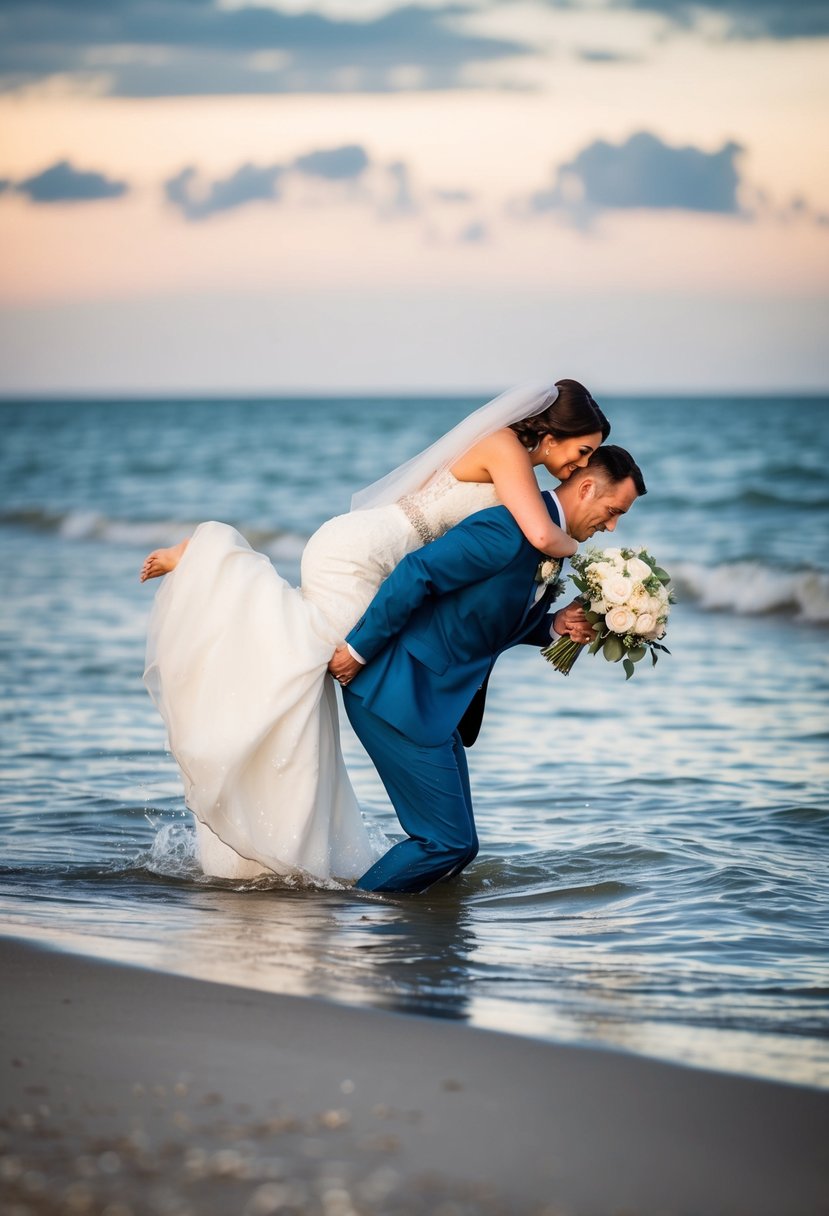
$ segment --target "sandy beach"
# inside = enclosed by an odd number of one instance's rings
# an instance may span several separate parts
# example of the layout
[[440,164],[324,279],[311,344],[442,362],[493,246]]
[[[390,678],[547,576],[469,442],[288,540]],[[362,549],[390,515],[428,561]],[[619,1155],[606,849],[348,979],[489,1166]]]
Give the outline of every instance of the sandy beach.
[[327,1216],[380,1213],[481,1214],[733,1214],[784,1216],[829,1212],[829,1093],[690,1069],[610,1051],[548,1044],[436,1020],[359,1009],[184,978],[67,955],[8,938],[0,941],[3,981],[0,1164],[7,1213],[165,1213],[306,1213]]

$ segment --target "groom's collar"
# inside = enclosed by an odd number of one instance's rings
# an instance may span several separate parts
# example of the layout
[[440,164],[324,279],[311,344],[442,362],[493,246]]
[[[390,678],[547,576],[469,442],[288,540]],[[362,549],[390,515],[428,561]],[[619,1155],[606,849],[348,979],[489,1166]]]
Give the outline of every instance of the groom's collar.
[[564,510],[560,500],[554,490],[544,490],[542,496],[546,498],[552,499],[559,516],[558,523],[562,530],[566,532],[566,518]]
[[559,524],[560,528],[565,532],[567,529],[567,525],[565,512],[559,498],[553,489],[549,491],[551,497],[555,503],[560,517]]

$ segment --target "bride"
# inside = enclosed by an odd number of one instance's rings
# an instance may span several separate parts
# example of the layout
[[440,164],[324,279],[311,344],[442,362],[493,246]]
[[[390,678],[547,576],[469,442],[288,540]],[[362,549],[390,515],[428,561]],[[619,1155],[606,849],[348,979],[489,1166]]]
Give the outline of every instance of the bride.
[[206,875],[246,880],[264,874],[304,874],[318,880],[356,878],[368,869],[388,842],[375,844],[364,823],[342,759],[334,682],[325,669],[332,654],[369,604],[378,587],[403,556],[434,539],[474,512],[500,503],[507,507],[531,544],[549,556],[564,557],[574,553],[578,545],[550,520],[533,472],[540,464],[561,481],[586,462],[610,431],[609,423],[587,390],[575,380],[561,380],[554,386],[512,389],[476,411],[421,454],[353,497],[351,512],[328,521],[309,539],[301,561],[301,588],[293,588],[230,526],[215,522],[202,523],[188,540],[150,554],[142,567],[141,581],[168,575],[156,596],[150,619],[144,682],[166,725],[169,745],[183,777],[186,804],[195,816],[199,861]]

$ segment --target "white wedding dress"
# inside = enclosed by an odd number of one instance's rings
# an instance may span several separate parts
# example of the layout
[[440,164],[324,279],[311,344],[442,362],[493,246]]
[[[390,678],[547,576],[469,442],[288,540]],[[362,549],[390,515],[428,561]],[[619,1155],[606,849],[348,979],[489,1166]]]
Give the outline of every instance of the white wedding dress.
[[302,557],[300,589],[294,588],[230,526],[212,521],[199,525],[176,569],[166,576],[156,596],[149,626],[145,683],[167,727],[169,745],[183,776],[186,804],[196,818],[200,862],[206,874],[233,879],[250,879],[266,873],[308,875],[318,880],[356,878],[365,872],[390,843],[372,836],[363,820],[342,760],[334,682],[326,670],[331,655],[365,610],[382,581],[405,555],[437,537],[474,512],[498,504],[492,484],[458,482],[447,469],[426,487],[390,505],[355,511],[328,521],[310,539]]

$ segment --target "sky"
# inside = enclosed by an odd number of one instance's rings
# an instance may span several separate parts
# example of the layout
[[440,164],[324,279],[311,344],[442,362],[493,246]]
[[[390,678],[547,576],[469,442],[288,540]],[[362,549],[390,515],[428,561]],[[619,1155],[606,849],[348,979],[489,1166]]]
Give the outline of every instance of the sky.
[[495,391],[514,383],[574,376],[598,392],[821,392],[829,382],[829,0],[171,0],[4,0],[0,6],[0,394],[84,394]]

